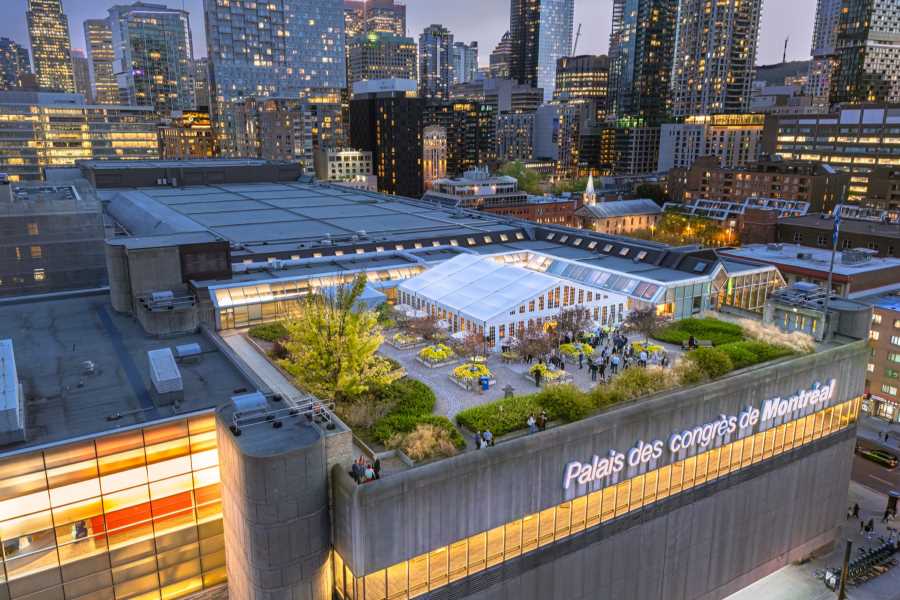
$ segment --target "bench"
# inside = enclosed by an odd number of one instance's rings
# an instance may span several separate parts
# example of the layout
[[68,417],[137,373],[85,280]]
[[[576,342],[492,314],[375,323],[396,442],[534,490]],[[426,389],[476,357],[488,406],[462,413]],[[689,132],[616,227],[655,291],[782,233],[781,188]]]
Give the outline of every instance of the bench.
[[[700,347],[709,348],[713,347],[713,343],[709,340],[695,340],[695,347]],[[686,340],[682,342],[682,350],[690,350],[689,342]]]

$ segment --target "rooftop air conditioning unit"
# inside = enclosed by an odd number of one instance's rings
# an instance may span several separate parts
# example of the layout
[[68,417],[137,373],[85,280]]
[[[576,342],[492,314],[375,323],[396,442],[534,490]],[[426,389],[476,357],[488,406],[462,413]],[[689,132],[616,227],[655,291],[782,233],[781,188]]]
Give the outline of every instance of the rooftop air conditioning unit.
[[767,251],[776,252],[783,250],[783,245],[779,243],[769,243],[766,247]]

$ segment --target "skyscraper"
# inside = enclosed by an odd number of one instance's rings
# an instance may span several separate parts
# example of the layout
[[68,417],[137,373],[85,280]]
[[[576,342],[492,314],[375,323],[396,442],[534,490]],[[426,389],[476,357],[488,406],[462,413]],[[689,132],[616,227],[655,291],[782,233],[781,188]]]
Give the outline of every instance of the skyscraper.
[[605,119],[608,102],[608,92],[609,58],[604,55],[582,55],[578,56],[560,58],[557,65],[554,99],[565,99],[591,105],[594,112],[596,122]]
[[416,82],[412,80],[372,81],[364,81],[354,88],[354,94],[350,104],[350,135],[352,148],[372,152],[374,171],[378,178],[379,191],[410,197],[421,197],[423,190],[423,176],[422,163],[423,149],[422,136],[423,114],[423,100],[416,96]]
[[762,0],[679,0],[674,64],[672,81],[673,114],[677,117],[726,113],[743,113],[748,111],[756,56]]
[[478,43],[474,41],[469,44],[462,42],[455,42],[451,51],[451,56],[453,84],[465,83],[477,79],[478,69]]
[[20,86],[21,77],[26,74],[30,74],[31,72],[28,50],[13,40],[8,38],[2,37],[0,40],[0,90],[12,89]]
[[574,0],[511,0],[510,30],[512,47],[511,75],[514,80],[544,89],[545,99],[550,99],[553,93],[557,60],[561,57],[571,54],[573,40]]
[[73,71],[73,75],[76,87],[76,92],[83,95],[88,103],[93,103],[93,95],[90,77],[88,61],[83,50],[74,48],[71,51],[71,56]]
[[842,5],[842,0],[818,0],[811,50],[812,59],[809,67],[806,88],[806,94],[818,98],[823,98],[826,103],[830,91],[832,75],[837,66],[836,45]]
[[504,79],[512,78],[512,64],[513,46],[510,32],[505,32],[498,44],[490,55],[490,74],[491,78]]
[[453,35],[447,28],[437,24],[432,24],[423,31],[419,38],[419,94],[426,100],[444,100],[450,98],[450,88],[453,78],[452,57]]
[[433,181],[445,177],[447,173],[447,132],[444,127],[436,125],[424,127],[423,134],[423,181],[425,190],[431,189]]
[[395,2],[395,0],[344,0],[344,10],[346,34],[348,38],[362,33],[373,32],[389,32],[401,37],[406,37],[406,6]]
[[209,72],[209,66],[207,58],[201,58],[193,61],[192,66],[194,94],[196,107],[209,109],[210,103]]
[[647,126],[657,126],[666,120],[670,111],[670,81],[672,70],[678,0],[614,0],[612,28],[610,38],[608,101],[607,114],[620,118],[626,117],[635,119]]
[[900,102],[900,19],[900,0],[844,0],[837,38],[837,68],[832,79],[830,103],[853,102],[895,103]]
[[137,2],[131,5],[115,6],[109,9],[109,18],[114,56],[114,71],[123,100],[133,105],[153,106],[157,112],[164,114],[174,110],[190,110],[194,108],[194,94],[192,80],[192,60],[193,54],[189,18],[187,11],[168,8],[162,5]]
[[232,2],[228,3],[204,2],[209,66],[211,98],[215,123],[222,142],[222,153],[231,154],[234,148],[229,139],[233,133],[233,117],[230,110],[234,102],[250,97],[265,97],[269,96],[300,97],[314,90],[343,88],[346,84],[346,70],[344,50],[344,12],[342,0],[282,0],[277,3]]
[[71,62],[68,20],[62,9],[61,0],[27,0],[27,10],[26,14],[35,70],[39,86],[43,89],[75,93],[75,84]]
[[112,33],[107,19],[91,19],[85,21],[83,25],[91,81],[94,101],[99,104],[116,104],[120,103],[119,90],[113,67],[114,57],[112,42]]
[[389,32],[373,32],[360,34],[348,41],[348,86],[352,88],[355,83],[366,80],[396,79],[417,80],[417,47],[414,39],[406,37],[401,37]]

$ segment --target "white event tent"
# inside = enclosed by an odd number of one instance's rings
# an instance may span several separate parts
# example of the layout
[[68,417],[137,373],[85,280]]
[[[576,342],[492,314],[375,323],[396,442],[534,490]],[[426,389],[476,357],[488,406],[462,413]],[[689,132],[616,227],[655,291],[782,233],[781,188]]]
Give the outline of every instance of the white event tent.
[[398,300],[449,322],[451,332],[465,331],[488,336],[491,348],[498,350],[502,339],[508,336],[521,335],[527,327],[552,321],[563,307],[582,305],[599,315],[600,306],[609,306],[614,313],[622,310],[623,297],[610,295],[595,288],[512,264],[487,256],[461,254],[401,283],[398,287]]

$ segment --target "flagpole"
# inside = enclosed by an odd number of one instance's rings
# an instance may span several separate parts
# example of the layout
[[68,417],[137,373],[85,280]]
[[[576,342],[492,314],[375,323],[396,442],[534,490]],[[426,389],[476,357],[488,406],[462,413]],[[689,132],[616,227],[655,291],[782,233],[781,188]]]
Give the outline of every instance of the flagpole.
[[846,194],[846,186],[843,187],[841,202],[834,207],[833,212],[833,221],[834,219],[832,242],[832,249],[830,263],[827,280],[826,293],[824,304],[824,323],[823,340],[827,338],[828,333],[829,311],[830,298],[832,289],[833,273],[838,242],[842,208]]

